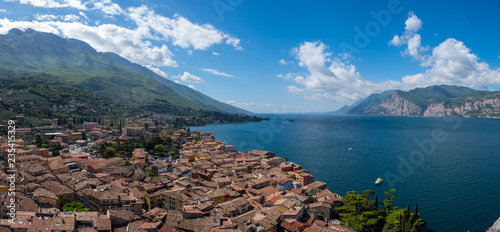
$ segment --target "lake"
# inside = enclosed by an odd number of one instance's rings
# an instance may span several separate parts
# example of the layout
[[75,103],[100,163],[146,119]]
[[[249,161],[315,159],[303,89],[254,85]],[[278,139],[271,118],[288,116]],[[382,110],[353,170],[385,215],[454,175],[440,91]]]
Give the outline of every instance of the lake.
[[[500,120],[494,119],[428,118],[329,115],[324,114],[269,114],[270,120],[257,123],[229,124],[219,124],[200,127],[191,127],[192,131],[211,131],[217,139],[235,146],[240,151],[256,149],[273,150],[279,156],[301,165],[313,175],[316,180],[325,182],[330,190],[345,196],[346,191],[372,189],[377,193],[381,203],[384,191],[394,188],[398,191],[395,202],[399,207],[405,207],[409,201],[412,208],[418,202],[420,215],[428,224],[428,229],[435,231],[484,231],[496,221],[500,215]],[[383,184],[375,186],[374,182],[379,176],[384,180]]]

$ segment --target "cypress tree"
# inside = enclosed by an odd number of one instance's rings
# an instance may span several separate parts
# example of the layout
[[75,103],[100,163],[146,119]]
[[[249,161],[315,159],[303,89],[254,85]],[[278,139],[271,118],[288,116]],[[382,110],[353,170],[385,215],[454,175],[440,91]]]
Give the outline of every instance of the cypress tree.
[[375,209],[378,209],[378,194],[375,195],[374,203]]
[[413,214],[414,220],[418,219],[419,215],[418,214],[418,203],[416,203],[415,206],[414,213]]

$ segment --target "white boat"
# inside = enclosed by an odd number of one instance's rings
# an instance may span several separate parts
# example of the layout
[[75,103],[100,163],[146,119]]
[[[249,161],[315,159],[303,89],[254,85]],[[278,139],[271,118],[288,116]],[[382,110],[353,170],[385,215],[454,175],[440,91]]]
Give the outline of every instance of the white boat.
[[353,148],[348,148],[347,151],[351,151],[352,149]]
[[375,182],[376,185],[378,185],[382,183],[384,181],[380,178],[378,178]]

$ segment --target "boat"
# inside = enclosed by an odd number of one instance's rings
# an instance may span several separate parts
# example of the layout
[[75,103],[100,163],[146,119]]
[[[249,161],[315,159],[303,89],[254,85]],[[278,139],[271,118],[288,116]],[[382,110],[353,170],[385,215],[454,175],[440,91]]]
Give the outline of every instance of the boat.
[[351,151],[352,149],[353,148],[348,148],[347,151]]
[[375,182],[376,185],[378,185],[382,183],[384,181],[380,178],[378,178]]
[[289,119],[289,122],[295,122],[295,120],[291,119]]

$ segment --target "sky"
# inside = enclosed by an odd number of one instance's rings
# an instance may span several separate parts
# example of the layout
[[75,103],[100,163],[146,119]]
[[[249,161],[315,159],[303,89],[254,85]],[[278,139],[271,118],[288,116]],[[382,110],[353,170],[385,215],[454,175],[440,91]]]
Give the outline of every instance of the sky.
[[29,28],[87,42],[98,51],[116,53],[129,60],[147,67],[165,78],[195,89],[217,100],[257,113],[328,112],[353,103],[370,95],[392,89],[406,90],[440,84],[458,85],[483,90],[500,90],[500,33],[498,29],[500,1],[452,1],[400,0],[366,1],[300,1],[226,0],[126,0],[0,0],[0,34],[6,34],[12,28],[25,29]]

